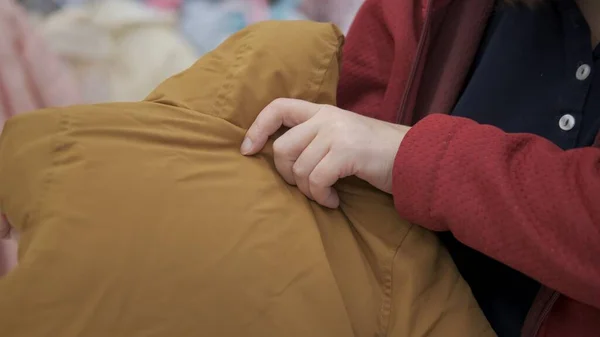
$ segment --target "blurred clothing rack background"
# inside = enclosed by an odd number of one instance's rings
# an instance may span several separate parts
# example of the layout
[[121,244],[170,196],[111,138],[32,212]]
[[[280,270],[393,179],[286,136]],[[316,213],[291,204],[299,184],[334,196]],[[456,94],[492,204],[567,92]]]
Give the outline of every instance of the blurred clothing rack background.
[[[20,42],[16,44],[29,47],[15,49],[5,45],[0,52],[5,55],[13,55],[13,63],[18,63],[23,72],[40,71],[53,71],[52,77],[63,79],[65,91],[72,90],[69,94],[52,93],[59,98],[34,104],[19,104],[7,102],[23,99],[18,97],[8,98],[6,92],[0,96],[3,118],[34,108],[61,104],[140,100],[164,79],[188,67],[200,56],[213,49],[233,33],[251,24],[265,20],[312,20],[336,23],[343,31],[347,31],[351,22],[363,0],[0,0],[1,7],[9,9],[0,14],[2,34]],[[0,87],[5,92],[7,87],[20,87],[31,93],[47,90],[48,83],[31,83],[31,74],[23,75],[23,83],[15,84],[15,71],[6,69],[8,63],[0,64],[0,81],[13,81]],[[15,17],[21,23],[15,27]],[[0,61],[6,62],[7,57],[3,56]],[[31,49],[39,48],[34,54]]]

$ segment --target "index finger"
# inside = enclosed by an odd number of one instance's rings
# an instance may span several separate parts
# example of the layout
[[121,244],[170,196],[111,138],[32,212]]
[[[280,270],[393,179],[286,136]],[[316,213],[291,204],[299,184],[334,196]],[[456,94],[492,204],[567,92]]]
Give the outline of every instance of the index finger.
[[261,111],[254,122],[248,130],[245,138],[242,144],[241,151],[243,155],[251,155],[256,153],[262,149],[266,143],[269,137],[279,130],[282,126],[293,127],[303,123],[307,121],[320,111],[321,105],[297,99],[282,99],[275,100]]

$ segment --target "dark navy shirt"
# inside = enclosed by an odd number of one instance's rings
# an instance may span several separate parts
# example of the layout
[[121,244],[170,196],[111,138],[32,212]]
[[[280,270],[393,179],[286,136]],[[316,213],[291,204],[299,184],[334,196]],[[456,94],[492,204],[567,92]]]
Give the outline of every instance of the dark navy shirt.
[[[453,111],[453,115],[471,118],[480,123],[494,125],[510,133],[518,132],[533,133],[548,139],[563,149],[591,146],[600,127],[600,75],[596,76],[596,69],[600,70],[600,49],[591,47],[591,35],[589,27],[574,0],[557,0],[535,8],[500,6],[488,23],[485,35],[463,92]],[[500,337],[511,336],[518,337],[528,311],[539,288],[539,283],[462,245],[446,233],[442,237],[490,322]]]

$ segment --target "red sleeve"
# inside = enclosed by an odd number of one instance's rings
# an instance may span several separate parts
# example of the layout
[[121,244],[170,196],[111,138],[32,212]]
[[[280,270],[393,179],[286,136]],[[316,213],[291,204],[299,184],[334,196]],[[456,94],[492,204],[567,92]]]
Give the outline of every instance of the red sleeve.
[[432,115],[419,122],[407,134],[397,154],[394,170],[394,197],[399,213],[411,221],[433,230],[449,230],[463,243],[538,280],[543,284],[581,302],[600,308],[600,148],[586,148],[564,151],[544,138],[527,134],[508,134],[494,127],[481,125],[467,119],[442,115]]
[[392,35],[384,23],[381,5],[381,0],[366,0],[358,12],[356,18],[349,31],[343,49],[343,59],[340,79],[338,87],[337,104],[340,108],[350,110],[354,112],[376,118],[381,116],[373,116],[376,111],[380,111],[387,86],[389,75],[392,69],[394,53]]
[[348,33],[343,51],[343,60],[338,89],[338,107],[389,122],[394,122],[402,99],[402,95],[408,82],[415,57],[421,28],[423,24],[424,10],[421,4],[422,0],[366,0],[357,15]]

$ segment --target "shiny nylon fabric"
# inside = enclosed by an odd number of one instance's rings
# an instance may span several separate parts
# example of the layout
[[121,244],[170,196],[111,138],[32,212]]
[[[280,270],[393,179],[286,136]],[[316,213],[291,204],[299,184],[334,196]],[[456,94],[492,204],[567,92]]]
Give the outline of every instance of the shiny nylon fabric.
[[298,189],[285,183],[273,165],[272,141],[259,155],[249,158],[238,153],[245,132],[261,109],[277,97],[290,97],[334,105],[343,37],[334,25],[303,22],[266,22],[245,29],[199,60],[194,66],[164,82],[143,102],[79,106],[34,112],[9,120],[0,142],[0,208],[20,234],[19,266],[0,281],[0,324],[3,336],[18,337],[62,336],[163,337],[178,336],[321,336],[325,337],[420,336],[460,337],[493,335],[468,287],[433,234],[399,218],[390,197],[355,179],[347,179],[337,184],[342,206],[336,210],[325,209],[306,199]]

